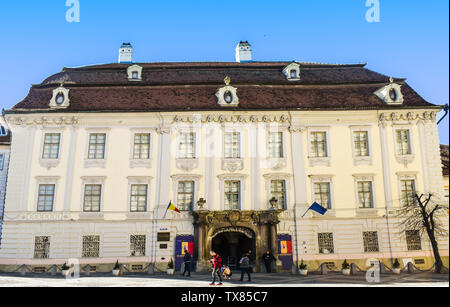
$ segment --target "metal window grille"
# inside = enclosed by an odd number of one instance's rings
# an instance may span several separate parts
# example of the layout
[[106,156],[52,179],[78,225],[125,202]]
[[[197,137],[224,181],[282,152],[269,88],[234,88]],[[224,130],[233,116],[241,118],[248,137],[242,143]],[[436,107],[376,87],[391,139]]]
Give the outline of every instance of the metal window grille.
[[331,209],[330,190],[330,183],[315,183],[314,185],[315,201],[322,206],[328,209]]
[[130,253],[132,257],[140,257],[145,256],[146,252],[146,236],[144,235],[131,235],[130,238]]
[[100,236],[83,236],[82,249],[82,257],[85,258],[98,258],[99,256],[100,242]]
[[1,172],[4,168],[5,155],[4,154],[0,154],[0,170]]
[[86,185],[85,187],[84,202],[84,211],[87,212],[100,212],[101,196],[102,185]]
[[283,133],[281,132],[270,132],[269,135],[269,154],[270,158],[281,158],[284,156],[283,149]]
[[148,185],[131,185],[130,204],[130,211],[133,212],[146,212],[147,210],[148,189]]
[[357,183],[358,187],[358,191],[359,207],[362,208],[373,208],[373,197],[372,186],[372,182],[368,181],[369,182],[359,182]]
[[193,209],[194,191],[194,181],[180,181],[178,184],[178,188],[177,203],[178,209],[182,211],[189,211]]
[[225,210],[239,210],[240,208],[240,181],[226,181],[224,182],[225,190]]
[[278,209],[286,209],[286,185],[285,180],[272,180],[271,183],[271,191],[272,197],[275,197],[278,201]]
[[135,134],[134,141],[134,156],[133,154],[134,159],[149,159],[150,157],[150,134]]
[[91,159],[104,159],[105,148],[106,138],[106,134],[90,134],[89,145],[89,149],[88,158]]
[[401,155],[407,155],[411,154],[410,135],[410,131],[408,130],[398,130],[396,131],[397,137],[397,141],[398,153]]
[[415,181],[413,180],[401,180],[400,185],[401,183],[401,203],[403,206],[407,206],[414,205],[415,203]]
[[180,134],[179,153],[179,158],[191,159],[195,158],[195,133],[191,132],[189,133],[182,133]]
[[319,253],[322,254],[327,254],[334,253],[334,246],[333,237],[333,233],[319,233],[318,235]]
[[359,157],[369,156],[368,131],[355,131],[354,134],[354,143],[355,155]]
[[224,157],[228,159],[235,158],[233,159],[240,158],[240,133],[238,132],[226,132],[224,136]]
[[58,159],[59,155],[60,139],[60,133],[56,134],[48,133],[49,134],[45,134],[44,141],[44,145],[42,157],[44,159]]
[[420,231],[418,230],[407,230],[406,233],[406,237],[407,247],[408,251],[413,251],[422,250],[422,246],[421,242]]
[[326,132],[312,132],[311,135],[311,156],[314,157],[327,157],[328,155],[327,151]]
[[53,184],[49,185],[45,184],[46,185],[39,185],[39,186],[38,207],[39,208],[37,208],[39,212],[49,212],[53,211],[53,207],[55,190],[55,185]]
[[363,232],[364,250],[366,253],[369,252],[379,252],[378,234],[375,230],[375,232]]
[[46,236],[37,236],[39,237],[35,237],[35,241],[34,256],[35,259],[47,259],[49,258],[50,248],[50,237]]

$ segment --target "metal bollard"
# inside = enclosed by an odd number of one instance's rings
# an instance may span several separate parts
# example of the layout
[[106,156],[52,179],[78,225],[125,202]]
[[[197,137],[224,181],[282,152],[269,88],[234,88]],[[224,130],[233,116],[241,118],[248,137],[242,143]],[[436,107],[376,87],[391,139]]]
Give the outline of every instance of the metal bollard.
[[379,263],[380,273],[382,274],[386,273],[386,268],[383,262],[380,261]]
[[408,273],[414,273],[414,267],[413,263],[409,262],[408,261],[407,268]]
[[124,265],[122,264],[120,264],[119,272],[119,276],[125,275],[124,274]]
[[150,262],[147,273],[149,275],[153,275],[154,273],[154,269],[152,264]]
[[57,270],[57,266],[55,265],[53,265],[51,269],[51,276],[56,276]]
[[291,267],[291,274],[294,275],[298,274],[298,269],[297,271],[296,266],[294,263]]
[[327,267],[325,263],[322,263],[320,267],[321,267],[321,275],[327,275]]
[[88,265],[90,264],[86,265],[85,270],[85,274],[86,276],[90,276],[90,265]]
[[20,274],[21,276],[25,276],[26,274],[26,266],[25,265],[21,265],[20,270]]
[[355,263],[351,263],[350,267],[351,271],[352,272],[349,274],[354,275],[357,273],[357,265]]

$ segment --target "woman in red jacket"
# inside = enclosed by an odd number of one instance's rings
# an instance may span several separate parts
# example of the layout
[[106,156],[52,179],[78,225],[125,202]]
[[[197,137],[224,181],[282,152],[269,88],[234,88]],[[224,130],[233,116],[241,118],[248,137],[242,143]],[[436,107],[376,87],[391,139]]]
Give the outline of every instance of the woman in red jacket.
[[212,281],[210,285],[215,285],[216,275],[217,275],[219,279],[219,283],[218,284],[219,286],[223,285],[222,280],[221,274],[222,260],[220,256],[221,255],[219,255],[213,251],[211,251],[210,254],[212,257],[213,258],[209,261],[212,265],[212,270],[213,268],[212,275]]

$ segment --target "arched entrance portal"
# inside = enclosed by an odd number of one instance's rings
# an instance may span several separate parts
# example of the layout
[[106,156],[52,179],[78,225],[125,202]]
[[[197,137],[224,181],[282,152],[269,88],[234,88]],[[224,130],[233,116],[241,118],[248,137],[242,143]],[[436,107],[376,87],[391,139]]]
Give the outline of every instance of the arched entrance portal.
[[222,258],[224,264],[229,265],[233,269],[238,268],[238,263],[243,254],[251,251],[253,255],[255,254],[256,246],[255,234],[250,229],[241,228],[243,229],[238,229],[238,231],[230,229],[224,229],[217,231],[212,239],[212,249],[218,253]]

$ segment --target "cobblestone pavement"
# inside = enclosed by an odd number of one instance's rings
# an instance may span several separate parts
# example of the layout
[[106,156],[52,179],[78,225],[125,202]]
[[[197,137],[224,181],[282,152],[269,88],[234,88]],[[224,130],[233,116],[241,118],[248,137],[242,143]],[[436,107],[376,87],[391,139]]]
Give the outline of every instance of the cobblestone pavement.
[[[398,286],[419,287],[423,286],[444,287],[449,287],[449,274],[436,274],[428,272],[426,273],[403,274],[399,276],[392,274],[381,274],[380,283],[368,283],[365,278],[365,274],[361,273],[351,276],[344,276],[338,273],[329,273],[325,275],[312,274],[306,277],[296,275],[282,274],[253,274],[253,281],[250,283],[238,281],[239,276],[233,276],[232,280],[225,282],[225,286],[232,287],[316,287],[343,286],[347,287],[384,286]],[[209,287],[210,276],[207,274],[194,274],[189,278],[177,275],[173,276],[161,275],[128,275],[120,277],[113,277],[108,274],[98,274],[87,277],[82,277],[78,279],[66,280],[61,276],[52,277],[48,275],[28,275],[24,277],[16,275],[10,275],[0,274],[0,287],[115,287]]]

